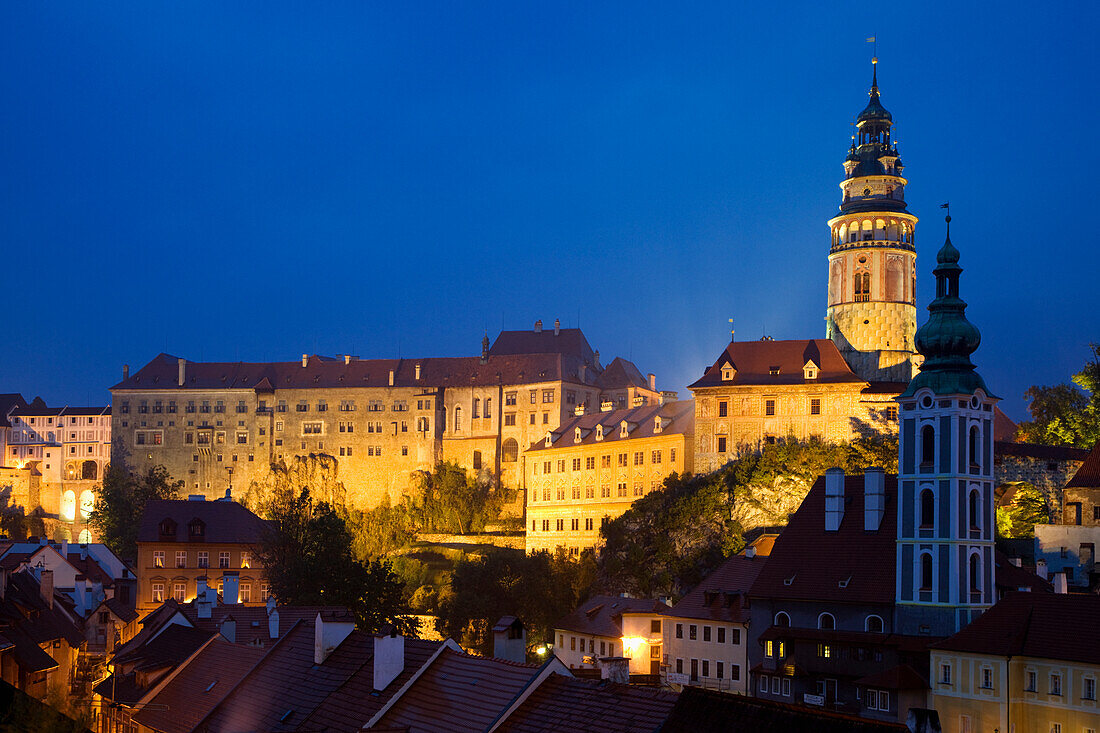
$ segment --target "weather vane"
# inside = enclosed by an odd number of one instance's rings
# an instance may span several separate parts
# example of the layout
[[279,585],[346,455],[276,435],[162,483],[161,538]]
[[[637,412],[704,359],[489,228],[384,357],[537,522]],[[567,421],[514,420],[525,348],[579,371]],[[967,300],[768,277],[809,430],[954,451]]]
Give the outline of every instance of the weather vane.
[[735,332],[732,326],[734,319],[729,317],[728,321],[731,326],[730,332],[731,336],[731,343],[734,339],[734,334]]
[[873,52],[872,63],[877,65],[877,35],[865,39],[867,42],[873,44]]

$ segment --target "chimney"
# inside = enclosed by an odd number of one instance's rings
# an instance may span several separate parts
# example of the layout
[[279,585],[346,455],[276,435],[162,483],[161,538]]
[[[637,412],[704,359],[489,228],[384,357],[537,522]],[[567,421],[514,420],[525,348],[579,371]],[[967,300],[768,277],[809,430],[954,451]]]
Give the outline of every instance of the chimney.
[[419,381],[421,374],[421,363],[415,364],[414,376],[415,380]]
[[1036,575],[1044,580],[1048,580],[1048,567],[1045,559],[1039,558],[1036,563]]
[[1022,567],[1022,558],[1018,557],[1009,558],[1009,562],[1016,567]]
[[301,366],[304,368],[308,366],[308,354],[302,354],[301,361]]
[[83,560],[87,560],[88,556],[88,547],[87,543],[80,544],[80,558],[83,562]]
[[124,363],[123,368],[123,380],[124,380],[128,379],[129,375],[129,365]]
[[234,605],[238,603],[239,586],[239,574],[234,571],[228,571],[222,574],[223,586],[223,604],[230,605]]
[[373,685],[375,691],[382,691],[400,675],[404,668],[404,637],[396,632],[396,628],[389,626],[373,637]]
[[[338,618],[334,615],[327,620],[322,617],[322,613],[318,612],[315,621],[315,638],[314,661],[318,665],[323,663],[335,648],[339,646],[354,629],[354,621],[350,615]],[[378,669],[378,649],[376,645],[375,652],[375,669]],[[376,687],[378,679],[376,671],[375,681]]]
[[178,360],[178,385],[182,387],[185,383],[186,371],[186,366],[187,362],[186,359],[180,358]]
[[41,598],[46,604],[48,608],[53,609],[54,593],[54,582],[53,571],[48,569],[42,569],[39,576]]
[[560,333],[560,319],[556,318],[554,324],[554,335],[559,337]]
[[7,568],[0,567],[0,601],[4,601],[5,597],[9,574]]
[[501,618],[493,628],[493,657],[518,663],[524,663],[526,659],[526,631],[521,620],[511,616],[506,616]]
[[656,391],[656,378],[654,373],[649,373],[648,376],[649,389],[652,391]]
[[271,610],[268,615],[269,635],[272,640],[279,638],[279,614],[278,610]]
[[226,640],[232,643],[236,643],[236,621],[232,614],[228,614],[221,622],[219,626],[219,631]]
[[388,385],[393,387],[394,383],[395,371],[391,368],[388,373]]
[[864,481],[865,531],[877,531],[880,527],[885,511],[885,473],[881,467],[870,467],[865,470]]
[[594,353],[594,366],[597,370],[601,369],[600,362],[600,353],[597,349]]
[[607,680],[612,683],[629,684],[629,659],[624,657],[606,657],[599,660],[599,665],[601,673],[601,679]]
[[1054,592],[1060,594],[1068,594],[1068,588],[1067,575],[1063,570],[1054,574],[1052,580],[1053,580]]
[[69,544],[67,539],[63,539],[61,543],[60,550],[61,557],[67,561],[68,555],[68,544]]
[[540,318],[535,322],[534,327],[534,333],[541,333],[543,324]]
[[269,615],[276,610],[276,600],[273,595],[269,595],[265,600],[265,605],[267,614]]
[[344,364],[346,365],[350,364],[351,358],[351,356],[345,353],[344,358]]
[[91,609],[85,607],[87,583],[84,575],[77,575],[75,579],[74,597],[75,603],[75,611],[79,616],[84,617]]
[[212,612],[212,603],[207,597],[207,580],[205,576],[202,576],[197,579],[197,593],[195,601],[195,605],[197,617],[201,619],[206,619],[211,618]]
[[749,559],[755,558],[756,554],[756,548],[754,545],[750,545],[745,548],[744,553],[745,557]]
[[842,468],[831,468],[826,471],[825,482],[825,531],[838,531],[844,512],[844,489],[845,475]]

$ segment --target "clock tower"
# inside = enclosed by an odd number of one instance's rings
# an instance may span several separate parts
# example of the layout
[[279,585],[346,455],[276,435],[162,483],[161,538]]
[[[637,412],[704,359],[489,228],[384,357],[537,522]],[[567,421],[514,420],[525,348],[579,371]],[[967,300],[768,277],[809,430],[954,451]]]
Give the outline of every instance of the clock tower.
[[914,231],[918,219],[907,211],[904,194],[907,181],[902,175],[903,167],[892,134],[892,115],[881,105],[877,83],[877,59],[873,59],[873,76],[869,103],[856,119],[856,132],[844,163],[845,177],[840,185],[842,197],[839,214],[828,221],[832,238],[829,262],[827,325],[826,334],[836,345],[854,372],[868,381],[906,383],[913,377],[915,364],[913,343],[916,329]]

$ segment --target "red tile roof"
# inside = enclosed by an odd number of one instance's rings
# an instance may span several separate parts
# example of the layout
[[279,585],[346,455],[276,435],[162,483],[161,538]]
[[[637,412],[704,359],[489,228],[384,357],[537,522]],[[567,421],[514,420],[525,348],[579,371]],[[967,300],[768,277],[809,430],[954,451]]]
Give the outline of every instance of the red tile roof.
[[1065,488],[1095,488],[1100,487],[1100,442],[1099,440],[1084,460],[1084,461],[1067,484]]
[[[222,623],[230,614],[236,622],[234,638],[235,643],[250,644],[258,646],[269,646],[272,642],[270,634],[269,617],[266,606],[249,606],[238,604],[221,604],[211,609],[211,615],[207,618],[199,618],[194,599],[180,606],[181,611],[195,627],[210,631],[220,631]],[[334,613],[350,617],[350,612],[345,607],[327,606],[277,606],[279,627],[276,638],[282,638],[299,620],[312,624],[318,613]]]
[[[694,426],[694,400],[669,402],[663,405],[653,405],[588,414],[574,418],[553,431],[557,437],[551,448],[568,448],[579,445],[607,444],[662,435],[691,434]],[[620,425],[624,420],[637,426],[625,438],[620,437]],[[532,444],[528,451],[548,450],[543,439]],[[658,415],[666,420],[660,433],[655,432],[655,422]],[[603,425],[603,441],[596,441],[596,425]],[[582,439],[579,443],[575,442],[575,432],[578,427],[582,429]]]
[[538,332],[533,330],[519,331],[502,331],[497,337],[489,351],[490,356],[526,354],[562,354],[578,358],[588,365],[595,365],[594,352],[580,329],[563,328],[556,335],[552,327]]
[[653,687],[633,686],[609,683],[600,683],[553,674],[542,682],[497,730],[501,733],[558,733],[562,731],[600,731],[604,733],[650,733],[660,726],[674,706],[679,695]]
[[1089,456],[1089,451],[1068,446],[1054,446],[1004,441],[996,441],[994,447],[994,455],[995,461],[1002,456],[1009,455],[1042,460],[1063,462],[1068,461],[1083,461]]
[[[138,531],[137,539],[138,543],[163,541],[180,542],[198,541],[207,544],[225,543],[248,544],[257,544],[261,541],[266,522],[239,503],[231,501],[150,500],[146,505]],[[159,524],[167,518],[176,523],[176,531],[173,537],[166,539],[160,535]],[[205,525],[205,535],[200,538],[191,538],[188,525],[194,519],[200,519]]]
[[632,386],[648,389],[649,384],[648,380],[633,363],[620,357],[616,357],[604,370],[597,379],[597,385],[603,390],[619,389]]
[[931,646],[935,649],[999,656],[1021,656],[1100,665],[1100,634],[1096,634],[1096,625],[1100,615],[1100,596],[1089,594],[1067,594],[1016,592],[1008,594],[974,621],[952,637]]
[[[689,389],[722,386],[809,384],[818,383],[859,383],[865,381],[852,372],[834,343],[826,338],[809,340],[757,341],[731,342],[701,379],[690,385]],[[809,361],[813,361],[819,368],[818,377],[813,380],[804,379],[803,367]],[[722,368],[728,361],[736,370],[733,380],[723,381],[721,373]],[[771,373],[777,366],[778,374]]]
[[228,642],[219,637],[215,637],[185,666],[143,707],[132,717],[135,721],[157,732],[193,731],[202,719],[220,702],[259,661],[264,655],[262,650]]
[[732,557],[708,576],[668,611],[668,615],[673,617],[744,623],[749,617],[747,593],[766,562],[766,557],[748,558],[742,555]]
[[665,614],[669,613],[669,607],[659,600],[627,598],[616,596],[594,596],[556,623],[554,628],[566,630],[588,635],[618,638],[622,636],[622,617],[623,612]]
[[1002,411],[996,404],[993,409],[994,413],[993,430],[994,428],[994,440],[999,441],[1014,442],[1018,429],[1018,425]]
[[1053,587],[1050,582],[1041,578],[1032,571],[1023,567],[1019,567],[1010,562],[1008,556],[999,550],[995,550],[995,584],[1000,594],[1026,589],[1038,593],[1053,593]]
[[408,726],[410,733],[459,733],[484,731],[533,680],[542,668],[537,665],[515,663],[493,658],[475,657],[447,647],[393,704],[376,723],[377,728]]
[[819,477],[775,543],[764,567],[753,584],[750,595],[754,597],[778,598],[861,604],[893,604],[895,596],[897,485],[896,475],[885,476],[885,511],[878,531],[864,531],[864,478],[862,474],[845,478],[845,510],[838,532],[825,531],[824,509],[825,478]]

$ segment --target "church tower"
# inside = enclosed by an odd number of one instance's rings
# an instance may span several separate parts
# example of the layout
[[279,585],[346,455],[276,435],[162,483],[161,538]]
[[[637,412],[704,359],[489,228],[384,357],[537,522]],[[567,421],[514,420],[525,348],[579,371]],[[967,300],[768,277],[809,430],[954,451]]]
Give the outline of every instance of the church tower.
[[959,252],[950,242],[948,217],[948,238],[936,257],[936,297],[928,307],[931,316],[916,334],[915,345],[924,358],[919,373],[897,399],[900,407],[897,530],[896,630],[900,633],[945,636],[955,633],[994,603],[993,405],[1000,399],[991,394],[969,357],[980,345],[980,333],[965,317],[966,304],[959,296]]
[[868,381],[908,382],[913,376],[913,339],[916,328],[914,232],[917,218],[906,210],[903,168],[896,145],[892,140],[892,116],[880,103],[877,81],[877,59],[873,59],[873,79],[868,106],[856,118],[856,132],[844,163],[845,177],[841,183],[842,201],[839,214],[828,222],[832,237],[829,264],[827,323],[826,337],[833,340],[853,371]]

